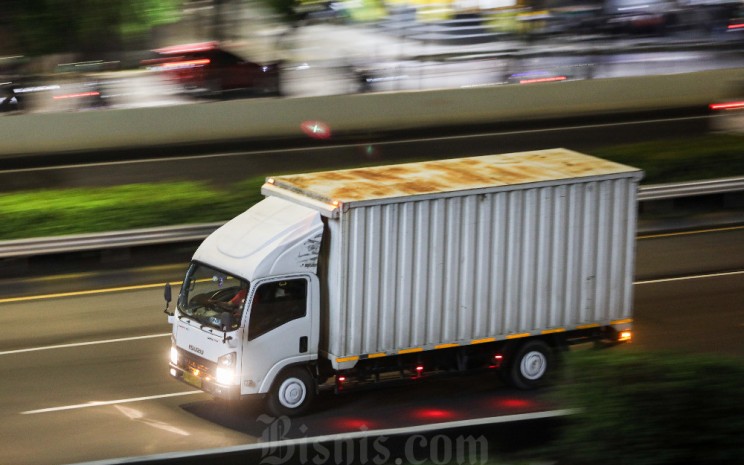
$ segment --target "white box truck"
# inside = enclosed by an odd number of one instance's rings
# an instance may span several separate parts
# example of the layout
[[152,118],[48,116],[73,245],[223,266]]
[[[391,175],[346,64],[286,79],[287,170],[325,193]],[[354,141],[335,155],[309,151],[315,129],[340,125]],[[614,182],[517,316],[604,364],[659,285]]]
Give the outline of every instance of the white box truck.
[[[172,314],[165,305],[172,325],[171,376],[226,400],[266,394],[269,410],[278,415],[297,415],[306,410],[321,386],[339,390],[396,377],[415,377],[486,367],[498,368],[507,381],[522,389],[542,385],[551,371],[557,353],[573,343],[602,340],[615,342],[630,339],[635,234],[640,170],[565,149],[537,151],[281,176],[267,179],[261,191],[267,197],[208,236],[198,248],[187,271]],[[170,287],[166,286],[166,301],[170,302]]]

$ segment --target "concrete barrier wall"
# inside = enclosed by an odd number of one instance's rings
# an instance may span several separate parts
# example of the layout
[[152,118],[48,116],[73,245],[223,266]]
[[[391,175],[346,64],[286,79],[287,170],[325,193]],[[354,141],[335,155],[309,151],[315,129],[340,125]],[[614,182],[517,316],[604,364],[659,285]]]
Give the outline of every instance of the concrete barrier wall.
[[273,99],[250,99],[153,108],[20,115],[0,117],[0,155],[61,152],[117,148],[128,148],[271,137],[294,137],[303,135],[299,126],[303,121],[316,120],[326,123],[335,134],[405,129],[415,127],[472,124],[598,114],[700,106],[734,97],[744,74],[744,69],[730,69],[670,75],[572,81],[524,85],[505,85],[433,91],[357,94],[303,98]]

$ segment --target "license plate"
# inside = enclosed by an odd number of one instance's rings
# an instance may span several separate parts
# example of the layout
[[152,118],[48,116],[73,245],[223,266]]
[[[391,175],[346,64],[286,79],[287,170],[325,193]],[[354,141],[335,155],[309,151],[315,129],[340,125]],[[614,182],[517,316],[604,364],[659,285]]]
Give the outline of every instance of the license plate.
[[197,376],[187,371],[183,373],[183,380],[187,383],[191,385],[200,389],[201,389],[202,385],[202,379]]

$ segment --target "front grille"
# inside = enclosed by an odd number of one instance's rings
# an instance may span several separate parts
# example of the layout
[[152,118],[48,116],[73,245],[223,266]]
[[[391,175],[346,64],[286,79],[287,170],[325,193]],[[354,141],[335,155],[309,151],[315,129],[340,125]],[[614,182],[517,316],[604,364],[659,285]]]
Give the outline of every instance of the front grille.
[[179,361],[179,367],[192,373],[198,372],[200,377],[210,376],[214,373],[216,366],[214,362],[209,361],[194,354],[186,351],[178,347]]

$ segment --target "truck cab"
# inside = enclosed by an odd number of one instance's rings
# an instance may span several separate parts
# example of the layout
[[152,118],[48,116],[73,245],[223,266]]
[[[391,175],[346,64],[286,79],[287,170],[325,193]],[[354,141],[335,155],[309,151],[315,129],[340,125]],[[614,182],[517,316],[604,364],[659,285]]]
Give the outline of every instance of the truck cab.
[[185,276],[173,314],[168,318],[172,325],[172,342],[169,374],[184,382],[224,399],[237,399],[245,395],[269,393],[274,388],[279,398],[274,400],[291,406],[314,394],[308,391],[306,384],[288,381],[284,375],[296,365],[306,366],[318,358],[319,285],[316,270],[323,225],[316,211],[276,198],[269,198],[227,223],[207,239],[196,252]]

